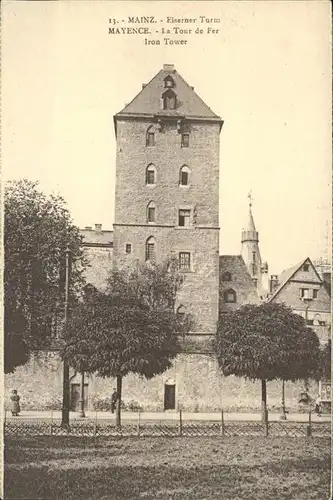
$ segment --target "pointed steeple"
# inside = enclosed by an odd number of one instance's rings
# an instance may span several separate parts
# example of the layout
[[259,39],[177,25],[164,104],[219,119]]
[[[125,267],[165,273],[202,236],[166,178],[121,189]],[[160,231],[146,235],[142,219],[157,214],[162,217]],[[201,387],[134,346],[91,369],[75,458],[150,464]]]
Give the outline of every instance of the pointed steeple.
[[267,281],[268,277],[268,266],[266,262],[262,263],[259,245],[259,234],[256,228],[252,211],[252,202],[253,200],[251,191],[248,196],[249,201],[248,222],[246,227],[242,231],[242,235],[241,239],[242,245],[241,253],[249,273],[257,287],[258,292],[261,297],[264,297],[268,289],[268,285]]
[[248,220],[247,227],[242,230],[242,238],[241,240],[242,244],[247,241],[257,242],[258,244],[259,240],[259,235],[256,229],[252,212],[252,203],[253,199],[252,197],[251,190],[248,196],[249,200],[249,205]]
[[247,230],[250,231],[256,231],[255,225],[252,212],[251,205],[250,203],[249,210],[248,225]]

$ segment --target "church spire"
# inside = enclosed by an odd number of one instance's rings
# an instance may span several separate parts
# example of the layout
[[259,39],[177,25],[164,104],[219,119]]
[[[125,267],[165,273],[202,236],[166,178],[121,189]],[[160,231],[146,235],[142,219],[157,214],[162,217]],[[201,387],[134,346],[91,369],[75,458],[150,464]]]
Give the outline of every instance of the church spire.
[[251,191],[250,191],[247,197],[249,201],[248,218],[247,226],[242,231],[241,241],[242,245],[241,254],[251,277],[257,288],[260,296],[264,296],[267,288],[268,268],[267,263],[262,263],[259,246],[259,234],[256,228],[252,211],[253,198]]
[[259,242],[259,235],[256,229],[253,216],[252,209],[252,203],[253,201],[252,192],[250,191],[247,197],[249,200],[249,205],[248,220],[247,227],[242,230],[242,238],[241,240],[242,244],[247,241]]

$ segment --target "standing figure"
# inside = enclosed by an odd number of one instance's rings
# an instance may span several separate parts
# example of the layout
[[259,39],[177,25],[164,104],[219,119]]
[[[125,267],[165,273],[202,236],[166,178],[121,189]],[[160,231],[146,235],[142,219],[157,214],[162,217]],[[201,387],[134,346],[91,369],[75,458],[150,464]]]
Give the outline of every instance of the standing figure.
[[15,390],[12,390],[12,393],[10,397],[11,401],[11,408],[12,416],[18,416],[18,415],[20,412],[20,407],[19,400],[20,402],[20,397],[17,393],[17,390],[13,389]]
[[116,389],[117,388],[113,388],[113,392],[111,398],[111,411],[113,414],[116,408],[116,404],[118,399],[118,393]]
[[321,408],[321,399],[320,394],[318,394],[316,399],[315,402],[315,413],[319,416],[320,416]]

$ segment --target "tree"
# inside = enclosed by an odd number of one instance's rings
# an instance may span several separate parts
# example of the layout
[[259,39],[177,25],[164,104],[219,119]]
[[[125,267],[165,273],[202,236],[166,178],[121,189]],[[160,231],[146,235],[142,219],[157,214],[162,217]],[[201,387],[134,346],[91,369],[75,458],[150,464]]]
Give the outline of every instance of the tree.
[[260,379],[262,387],[262,419],[266,419],[267,400],[266,387],[266,381],[276,379],[293,381],[310,377],[316,378],[316,373],[319,354],[319,341],[315,333],[307,327],[303,318],[293,313],[291,309],[283,304],[265,303],[259,306],[251,305],[246,305],[233,312],[221,316],[219,320],[216,339],[214,343],[219,365],[224,375],[234,375],[251,379]]
[[320,348],[320,351],[318,365],[318,379],[329,381],[331,378],[332,363],[331,360],[331,341],[329,338],[329,340],[325,345]]
[[48,196],[39,190],[37,182],[33,182],[24,180],[10,182],[5,186],[4,213],[4,238],[5,258],[4,281],[4,315],[5,373],[14,372],[16,367],[27,362],[31,352],[47,346],[50,338],[52,323],[62,307],[64,298],[64,267],[65,251],[68,246],[72,256],[71,297],[75,297],[83,283],[83,272],[85,264],[81,247],[81,239],[78,228],[73,225],[68,209],[62,197],[52,194]]
[[118,397],[116,419],[117,425],[121,424],[120,406],[122,391],[122,379],[129,373],[138,374],[148,379],[162,373],[172,366],[172,361],[181,349],[179,334],[187,331],[193,326],[189,316],[181,317],[174,312],[174,306],[176,295],[182,280],[172,263],[158,265],[153,263],[132,269],[114,270],[111,274],[107,294],[92,289],[85,296],[83,301],[74,310],[65,329],[65,343],[61,351],[61,356],[67,359],[70,365],[80,372],[95,373],[102,377],[116,377]]

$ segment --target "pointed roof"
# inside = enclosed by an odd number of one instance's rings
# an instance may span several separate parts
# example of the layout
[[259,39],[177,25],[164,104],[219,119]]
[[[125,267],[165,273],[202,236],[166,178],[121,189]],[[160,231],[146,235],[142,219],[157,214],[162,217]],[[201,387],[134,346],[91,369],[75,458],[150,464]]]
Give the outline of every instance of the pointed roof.
[[249,207],[248,222],[246,230],[249,231],[256,231],[256,229],[252,212],[251,205],[251,203]]
[[269,299],[268,302],[269,302],[278,295],[278,294],[284,287],[292,278],[301,267],[307,262],[311,265],[320,283],[322,283],[322,281],[320,277],[311,260],[308,256],[300,262],[293,266],[283,271],[282,272],[279,277],[279,281],[280,285],[278,287]]
[[[193,88],[185,81],[175,69],[173,65],[164,65],[162,70],[157,73],[148,84],[144,85],[142,89],[132,101],[116,114],[114,118],[137,116],[144,117],[159,116],[170,116],[184,118],[208,120],[222,124],[221,118],[214,113],[203,101],[196,93]],[[161,109],[161,100],[162,96],[170,87],[167,86],[165,79],[173,81],[172,91],[174,91],[177,97],[177,107],[173,110],[165,110]]]
[[248,218],[247,227],[243,228],[242,231],[241,239],[242,243],[246,242],[247,241],[253,241],[258,242],[259,240],[259,234],[255,226],[252,210],[252,204],[251,199],[249,203],[249,207]]

